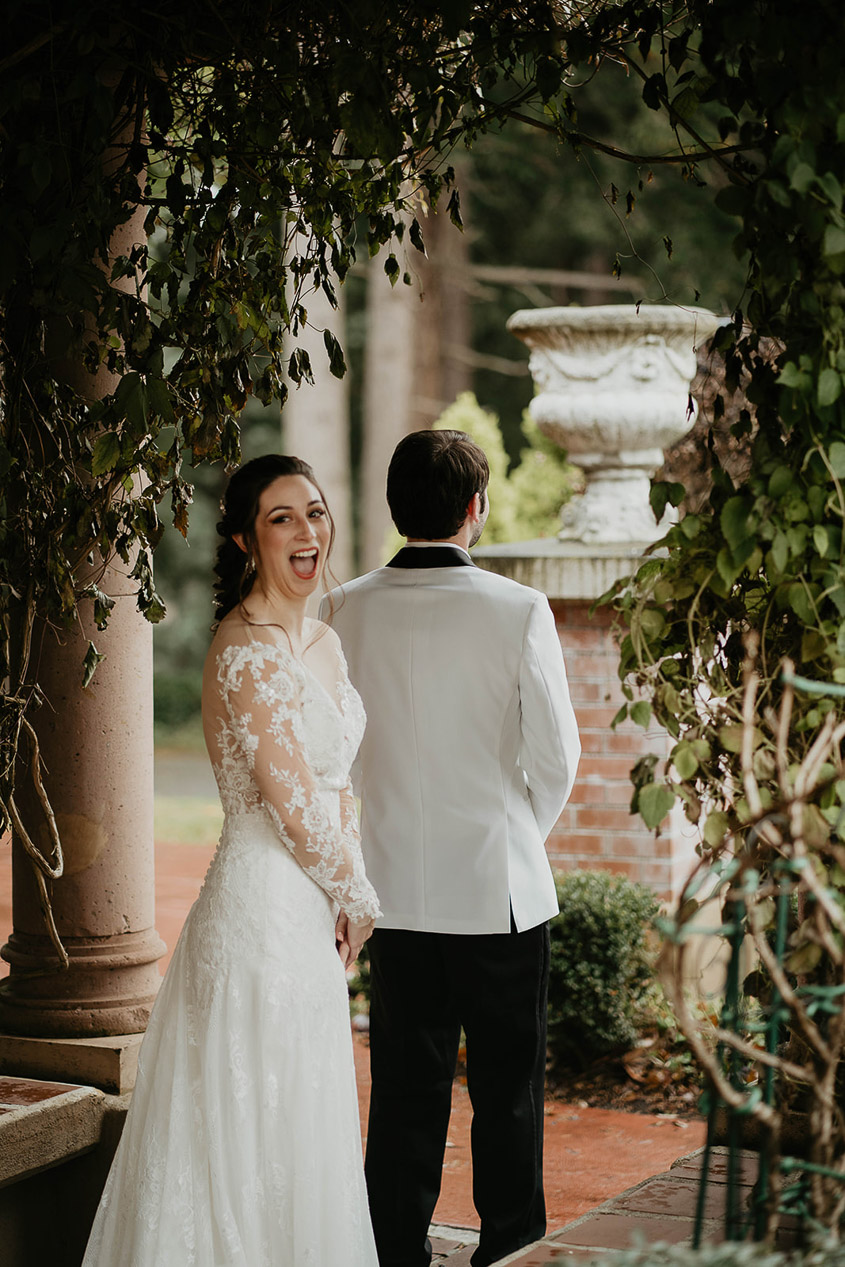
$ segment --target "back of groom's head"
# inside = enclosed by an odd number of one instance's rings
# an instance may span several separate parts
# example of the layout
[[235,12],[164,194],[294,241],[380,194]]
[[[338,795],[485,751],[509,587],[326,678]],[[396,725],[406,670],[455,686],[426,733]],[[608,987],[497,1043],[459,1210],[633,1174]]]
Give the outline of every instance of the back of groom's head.
[[489,466],[483,450],[465,433],[454,430],[425,430],[409,434],[397,446],[390,463],[387,476],[387,498],[392,518],[399,532],[406,537],[428,540],[446,539],[455,535],[465,520],[471,498],[477,493],[484,499],[489,478]]

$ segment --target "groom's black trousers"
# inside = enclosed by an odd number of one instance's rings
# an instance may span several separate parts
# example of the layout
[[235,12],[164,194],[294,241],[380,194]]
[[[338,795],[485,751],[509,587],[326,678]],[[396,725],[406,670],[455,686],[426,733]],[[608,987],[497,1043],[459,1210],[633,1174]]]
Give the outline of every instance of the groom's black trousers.
[[481,1221],[480,1245],[472,1257],[473,1267],[484,1267],[543,1236],[546,1224],[542,1179],[543,1114],[549,950],[547,923],[521,933],[466,935],[376,929],[369,943],[372,978],[370,1025],[372,1088],[366,1155],[366,1177],[380,1267],[427,1267],[432,1256],[427,1234],[439,1193],[461,1026],[466,1036],[467,1084],[473,1110],[472,1133],[473,1199]]

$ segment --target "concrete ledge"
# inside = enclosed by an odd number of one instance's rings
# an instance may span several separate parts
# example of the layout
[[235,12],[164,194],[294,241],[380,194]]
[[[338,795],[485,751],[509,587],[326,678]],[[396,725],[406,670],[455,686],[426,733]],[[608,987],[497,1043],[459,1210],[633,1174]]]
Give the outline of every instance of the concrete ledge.
[[645,543],[599,544],[586,544],[554,538],[543,538],[532,541],[481,546],[473,549],[473,559],[481,567],[542,591],[552,600],[559,599],[592,601],[604,594],[617,580],[635,573],[643,561],[648,547]]
[[35,1080],[0,1077],[0,1187],[13,1183],[93,1149],[100,1140],[106,1097],[98,1090],[66,1084],[40,1082]]
[[0,1034],[0,1075],[52,1079],[93,1087],[114,1095],[122,1095],[134,1089],[137,1072],[138,1053],[143,1034],[132,1034],[107,1037],[71,1039],[65,1038],[33,1038]]

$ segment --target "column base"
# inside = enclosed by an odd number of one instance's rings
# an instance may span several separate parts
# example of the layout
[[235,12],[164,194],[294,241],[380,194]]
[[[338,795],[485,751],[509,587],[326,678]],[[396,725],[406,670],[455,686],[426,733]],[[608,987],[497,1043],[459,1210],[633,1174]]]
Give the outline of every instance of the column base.
[[0,953],[11,966],[10,976],[0,984],[0,1031],[8,1034],[44,1038],[81,1038],[141,1033],[145,1029],[161,979],[155,964],[167,948],[154,928],[102,938],[65,938],[65,945],[71,961],[67,971],[56,968],[55,953],[46,937],[14,931]]

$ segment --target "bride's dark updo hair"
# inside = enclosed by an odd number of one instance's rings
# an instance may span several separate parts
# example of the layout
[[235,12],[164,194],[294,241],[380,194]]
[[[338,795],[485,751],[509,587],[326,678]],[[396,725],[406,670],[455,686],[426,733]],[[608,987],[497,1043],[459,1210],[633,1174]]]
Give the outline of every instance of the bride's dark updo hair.
[[[265,455],[245,463],[231,476],[221,503],[222,517],[217,526],[217,534],[224,539],[218,547],[215,565],[215,625],[246,598],[253,586],[256,576],[253,553],[254,545],[254,528],[262,492],[281,476],[301,475],[313,484],[325,504],[325,498],[309,463],[293,456]],[[331,531],[327,559],[330,554],[335,535],[334,523],[329,512]],[[247,551],[243,551],[234,539],[235,534],[242,534]]]

